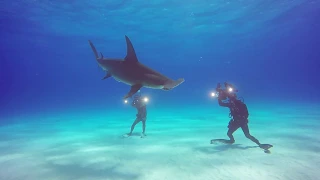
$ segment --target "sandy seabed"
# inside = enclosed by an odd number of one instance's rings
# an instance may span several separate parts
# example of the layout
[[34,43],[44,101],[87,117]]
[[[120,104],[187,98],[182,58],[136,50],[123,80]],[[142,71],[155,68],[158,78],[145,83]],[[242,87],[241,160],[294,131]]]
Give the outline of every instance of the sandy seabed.
[[134,119],[135,113],[121,116],[115,115],[93,115],[89,113],[77,115],[63,114],[41,117],[41,115],[29,116],[22,121],[0,126],[0,180],[7,180],[162,180],[246,180],[250,179],[269,180],[314,180],[320,177],[320,139],[319,135],[320,121],[320,112],[315,108],[297,108],[288,108],[283,110],[275,109],[262,110],[258,108],[250,116],[250,133],[262,143],[268,143],[273,145],[270,155],[266,153],[243,135],[241,128],[234,133],[236,141],[234,145],[210,144],[210,140],[214,138],[226,138],[227,125],[229,120],[227,113],[189,113],[184,115],[183,111],[166,113],[159,110],[149,110],[146,135],[145,139],[140,137],[141,123],[137,124],[133,136],[126,138],[121,136],[128,131]]

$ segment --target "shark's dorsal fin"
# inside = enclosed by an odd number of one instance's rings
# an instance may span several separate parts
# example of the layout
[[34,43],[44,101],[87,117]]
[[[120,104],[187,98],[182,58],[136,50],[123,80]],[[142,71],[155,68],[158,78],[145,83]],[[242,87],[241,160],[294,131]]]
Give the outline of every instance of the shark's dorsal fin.
[[134,49],[132,44],[130,40],[127,36],[125,36],[126,40],[127,48],[127,54],[124,60],[130,62],[138,62],[138,60]]

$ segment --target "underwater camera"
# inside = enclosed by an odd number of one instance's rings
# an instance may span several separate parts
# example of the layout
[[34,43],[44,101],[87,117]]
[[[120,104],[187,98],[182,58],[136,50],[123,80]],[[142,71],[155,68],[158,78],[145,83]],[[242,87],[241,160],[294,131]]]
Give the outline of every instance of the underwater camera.
[[[145,103],[149,102],[149,98],[147,97],[141,97],[141,95],[136,95],[133,100],[133,104],[135,104],[141,100]],[[128,102],[127,98],[125,101],[124,99],[124,103],[127,104]]]
[[231,97],[232,96],[237,92],[239,91],[235,89],[233,85],[226,82],[223,84],[225,85],[225,89],[223,89],[222,90],[221,85],[222,84],[218,83],[216,88],[216,92],[212,92],[211,95],[213,97],[217,97],[222,100],[226,100],[226,99]]

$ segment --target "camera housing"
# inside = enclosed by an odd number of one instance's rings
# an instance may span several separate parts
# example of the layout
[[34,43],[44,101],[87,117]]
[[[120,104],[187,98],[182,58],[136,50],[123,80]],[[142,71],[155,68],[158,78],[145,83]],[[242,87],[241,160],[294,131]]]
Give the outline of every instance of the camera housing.
[[235,87],[231,84],[226,82],[224,83],[225,89],[221,88],[221,84],[219,82],[217,85],[216,89],[218,97],[218,99],[222,100],[226,100],[227,98],[234,97],[236,92],[238,92],[238,90],[234,88]]
[[[141,97],[140,93],[139,95],[135,95],[133,98],[131,105],[135,106],[136,104],[143,103],[145,104],[149,102],[149,98],[145,96],[146,97]],[[128,102],[128,100],[125,100],[124,103],[127,104]]]

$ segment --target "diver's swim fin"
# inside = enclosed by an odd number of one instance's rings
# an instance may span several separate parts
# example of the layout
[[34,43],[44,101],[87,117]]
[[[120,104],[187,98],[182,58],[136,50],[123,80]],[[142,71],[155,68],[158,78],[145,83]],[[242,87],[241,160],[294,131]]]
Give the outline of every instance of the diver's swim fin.
[[273,147],[273,145],[269,144],[260,144],[260,146],[259,147],[265,150],[267,150]]
[[146,134],[145,133],[141,133],[141,136],[139,137],[144,138],[146,137]]
[[229,144],[233,144],[229,141],[231,140],[221,139],[213,139],[209,142],[212,144],[218,143]]
[[123,134],[122,137],[127,138],[131,136],[131,134],[129,133],[125,133],[127,134]]

